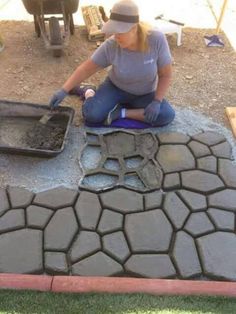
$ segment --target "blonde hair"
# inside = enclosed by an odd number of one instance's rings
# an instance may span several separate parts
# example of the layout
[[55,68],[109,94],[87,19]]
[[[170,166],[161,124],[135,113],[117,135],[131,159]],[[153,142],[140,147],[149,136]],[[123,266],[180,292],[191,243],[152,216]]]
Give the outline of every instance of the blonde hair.
[[137,26],[138,42],[138,50],[142,52],[148,52],[149,48],[148,39],[148,35],[149,37],[152,27],[147,23],[143,22],[139,22]]

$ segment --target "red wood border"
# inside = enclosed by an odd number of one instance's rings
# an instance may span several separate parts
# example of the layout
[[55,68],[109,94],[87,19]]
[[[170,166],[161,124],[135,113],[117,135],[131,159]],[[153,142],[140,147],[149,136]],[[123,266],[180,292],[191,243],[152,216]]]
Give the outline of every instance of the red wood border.
[[13,274],[6,274],[8,273],[1,274],[0,272],[0,289],[11,289],[28,290],[49,291],[51,290],[53,276],[39,275],[35,275]]
[[87,293],[91,292],[106,293],[144,293],[158,295],[213,295],[235,297],[236,295],[236,282],[220,281],[201,281],[193,280],[161,279],[132,278],[118,277],[92,277],[70,276],[58,276],[36,275],[12,274],[0,274],[0,289],[36,290],[37,291],[65,292],[70,293]]
[[53,280],[52,289],[53,292],[72,292],[77,293],[94,292],[117,293],[147,293],[157,295],[213,295],[232,296],[236,296],[236,282],[214,281],[203,281],[181,280],[156,279],[113,277],[90,277],[68,276],[65,277],[61,276],[55,276]]

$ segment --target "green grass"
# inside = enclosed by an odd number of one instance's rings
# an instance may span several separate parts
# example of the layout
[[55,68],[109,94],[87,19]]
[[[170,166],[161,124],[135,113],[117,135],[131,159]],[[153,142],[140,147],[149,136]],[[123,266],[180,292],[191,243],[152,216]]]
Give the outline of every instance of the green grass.
[[0,314],[12,313],[17,314],[58,314],[62,313],[73,314],[98,314],[114,313],[118,314],[125,313],[132,313],[149,314],[153,313],[170,314],[197,314],[201,313],[208,314],[232,314],[236,313],[236,299],[231,298],[217,297],[172,297],[156,296],[141,294],[123,295],[101,294],[62,294],[18,291],[0,290]]

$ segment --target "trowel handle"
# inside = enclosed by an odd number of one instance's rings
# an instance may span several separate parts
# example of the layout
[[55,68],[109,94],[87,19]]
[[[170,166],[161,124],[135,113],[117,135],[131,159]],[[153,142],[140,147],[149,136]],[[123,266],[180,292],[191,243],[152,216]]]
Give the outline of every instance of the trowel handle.
[[172,23],[182,26],[184,26],[184,23],[183,23],[170,19],[171,20],[167,20],[171,23]]
[[165,19],[163,16],[163,14],[161,14],[157,16],[156,15],[155,20],[160,19],[161,19],[168,22],[182,26],[184,26],[184,23],[179,22],[171,19]]

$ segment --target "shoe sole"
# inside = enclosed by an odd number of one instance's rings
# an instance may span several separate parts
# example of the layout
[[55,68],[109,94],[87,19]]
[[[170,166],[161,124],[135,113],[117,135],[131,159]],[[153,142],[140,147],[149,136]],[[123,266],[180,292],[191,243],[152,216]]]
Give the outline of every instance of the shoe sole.
[[120,105],[121,104],[116,104],[114,108],[109,112],[107,117],[105,121],[105,125],[112,125],[110,124],[114,121],[111,120],[111,115]]

